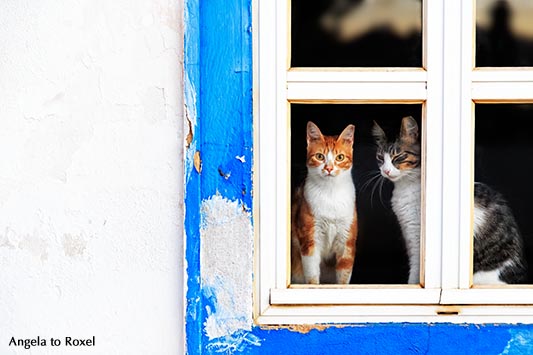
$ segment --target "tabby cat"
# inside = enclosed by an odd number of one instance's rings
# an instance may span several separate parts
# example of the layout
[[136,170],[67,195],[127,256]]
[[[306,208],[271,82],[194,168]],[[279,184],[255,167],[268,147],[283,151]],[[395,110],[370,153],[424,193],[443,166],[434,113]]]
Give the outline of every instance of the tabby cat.
[[307,122],[307,175],[302,185],[296,189],[292,199],[291,248],[291,283],[296,284],[308,284],[331,283],[346,284],[350,282],[355,255],[357,232],[356,194],[351,172],[353,159],[354,125],[348,125],[339,136],[325,136],[313,122]]
[[[475,183],[474,188],[474,271],[473,280],[474,284],[508,284],[523,283],[527,281],[527,268],[523,250],[523,242],[518,227],[511,210],[502,196],[486,185],[481,183]],[[401,124],[400,133],[396,141],[388,141],[384,130],[375,122],[372,132],[377,145],[376,159],[382,176],[395,184],[391,200],[391,205],[400,225],[405,242],[409,261],[409,271],[408,284],[419,284],[420,264],[420,204],[421,188],[420,181],[421,171],[420,167],[421,157],[418,125],[412,117],[403,117]]]

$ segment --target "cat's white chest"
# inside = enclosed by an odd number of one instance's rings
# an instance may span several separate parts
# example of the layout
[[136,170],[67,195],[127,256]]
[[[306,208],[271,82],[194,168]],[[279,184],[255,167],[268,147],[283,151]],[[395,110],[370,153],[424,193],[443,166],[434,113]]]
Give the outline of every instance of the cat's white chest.
[[355,188],[351,176],[349,178],[341,179],[337,181],[328,181],[325,183],[322,181],[307,181],[304,190],[304,194],[313,214],[314,219],[315,235],[323,253],[331,252],[335,247],[336,242],[340,242],[350,229],[354,218],[355,210]]
[[315,218],[319,219],[338,220],[353,216],[355,205],[355,188],[351,179],[344,179],[341,181],[328,181],[325,183],[310,181],[306,182],[304,193],[306,200],[309,204]]

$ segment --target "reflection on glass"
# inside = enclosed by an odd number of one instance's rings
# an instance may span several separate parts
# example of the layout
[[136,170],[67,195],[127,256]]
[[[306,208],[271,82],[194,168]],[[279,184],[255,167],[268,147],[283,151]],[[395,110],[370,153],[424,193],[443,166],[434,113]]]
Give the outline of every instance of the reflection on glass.
[[338,0],[324,1],[292,0],[291,22],[292,44],[292,67],[422,67],[422,0]]
[[[326,189],[343,174],[329,178],[325,163],[322,171],[319,163],[329,157],[322,151],[308,151],[308,121],[313,122],[323,136],[342,136],[350,125],[354,126],[353,153],[336,151],[330,158],[333,175],[338,164],[339,171],[350,168],[351,182],[355,188],[358,232],[356,239],[355,259],[351,268],[351,284],[395,284],[418,283],[419,269],[417,263],[420,258],[419,246],[420,200],[413,191],[420,190],[420,180],[415,178],[421,163],[417,163],[420,140],[419,136],[395,145],[395,141],[400,142],[402,122],[420,127],[422,107],[418,104],[291,104],[291,177],[292,205],[291,224],[293,236],[291,245],[292,257],[292,283],[298,284],[310,282],[304,278],[305,271],[298,259],[299,253],[309,253],[304,239],[296,242],[294,233],[306,233],[305,224],[312,223],[306,216],[301,198],[295,197],[307,181],[309,174],[320,175],[315,183]],[[396,192],[402,190],[391,179],[410,184],[411,194],[395,203],[412,212],[409,217],[411,228],[404,229],[397,216],[391,200]],[[339,283],[343,280],[335,275],[335,254],[323,254],[328,256],[321,270],[320,283]],[[344,190],[335,198],[333,191],[323,194],[328,200],[320,203],[320,207],[339,205],[348,193]],[[379,123],[381,140],[378,145],[373,122]],[[327,231],[334,233],[339,225],[336,220]],[[313,142],[313,149],[320,149],[319,142]],[[383,161],[378,160],[383,154],[388,165],[384,166]],[[336,162],[331,157],[345,155]],[[344,215],[347,208],[343,208],[337,213]],[[343,183],[339,181],[339,188],[346,189]],[[380,145],[386,153],[378,153]],[[350,165],[346,159],[352,153]],[[333,210],[327,207],[326,212],[331,214]],[[316,152],[325,155],[316,157]],[[406,155],[401,149],[409,151]],[[384,177],[386,171],[390,178]],[[408,216],[402,216],[404,222]],[[415,118],[402,119],[411,116]],[[343,267],[347,264],[345,259]]]
[[533,142],[531,138],[530,122],[533,115],[533,104],[477,104],[476,109],[475,147],[474,224],[474,284],[509,284],[532,283],[532,276],[526,265],[533,265],[533,224],[531,202],[533,198],[533,185],[528,177],[533,173],[531,164],[533,153]]
[[481,67],[485,66],[500,67],[527,66],[533,66],[533,2],[529,0],[476,0],[476,66]]

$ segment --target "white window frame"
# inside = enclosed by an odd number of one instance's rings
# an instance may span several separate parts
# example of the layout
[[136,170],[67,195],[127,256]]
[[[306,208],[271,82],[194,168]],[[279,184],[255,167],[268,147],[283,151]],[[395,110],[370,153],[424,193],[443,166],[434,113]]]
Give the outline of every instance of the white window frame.
[[[254,59],[254,107],[256,160],[254,164],[255,227],[256,231],[254,313],[257,324],[290,324],[388,322],[533,322],[533,290],[530,286],[471,287],[472,251],[474,120],[473,109],[474,102],[490,102],[533,101],[533,72],[519,69],[474,70],[474,2],[465,2],[438,0],[424,1],[423,40],[423,68],[373,68],[369,69],[321,68],[289,68],[289,22],[290,6],[287,0],[256,0],[254,4]],[[423,141],[421,263],[423,285],[290,285],[290,103],[421,103],[423,108]]]

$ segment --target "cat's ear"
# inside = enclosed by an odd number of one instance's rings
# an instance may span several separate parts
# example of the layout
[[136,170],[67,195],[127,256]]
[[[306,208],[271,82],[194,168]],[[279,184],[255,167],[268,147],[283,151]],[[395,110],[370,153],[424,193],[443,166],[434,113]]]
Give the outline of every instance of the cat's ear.
[[342,141],[344,144],[353,145],[354,140],[354,136],[355,126],[351,124],[344,129],[337,140],[338,141]]
[[382,128],[378,125],[376,121],[374,121],[374,124],[372,130],[372,134],[377,145],[381,146],[387,142],[387,138],[385,133]]
[[400,134],[400,139],[406,143],[413,144],[417,142],[419,132],[417,123],[412,116],[407,116],[402,119]]
[[309,145],[311,142],[316,141],[320,141],[324,139],[322,134],[320,130],[317,125],[310,121],[307,124],[307,144]]

